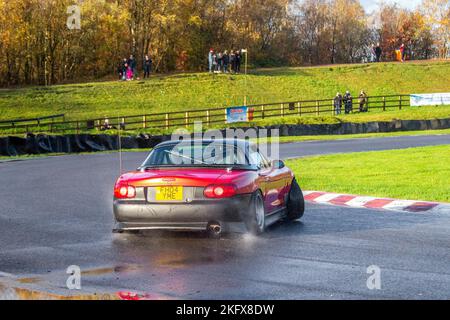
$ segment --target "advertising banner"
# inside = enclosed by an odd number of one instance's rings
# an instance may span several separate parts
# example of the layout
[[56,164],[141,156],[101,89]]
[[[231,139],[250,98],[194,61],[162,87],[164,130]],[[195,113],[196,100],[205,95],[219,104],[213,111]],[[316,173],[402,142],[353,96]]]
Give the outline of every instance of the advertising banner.
[[434,93],[432,94],[411,94],[410,97],[410,105],[413,106],[425,106],[430,105],[434,106],[439,105],[450,105],[450,93]]
[[227,123],[242,122],[247,122],[248,120],[248,108],[244,106],[239,106],[241,107],[231,107],[227,108]]

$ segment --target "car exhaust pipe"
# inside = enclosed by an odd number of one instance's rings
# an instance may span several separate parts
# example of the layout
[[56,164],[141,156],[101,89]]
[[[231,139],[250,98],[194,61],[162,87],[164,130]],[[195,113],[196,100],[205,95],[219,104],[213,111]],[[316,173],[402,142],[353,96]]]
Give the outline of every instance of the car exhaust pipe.
[[222,232],[222,228],[220,224],[216,222],[211,222],[213,223],[209,223],[208,226],[207,230],[208,230],[210,236],[214,238],[218,238],[220,237]]

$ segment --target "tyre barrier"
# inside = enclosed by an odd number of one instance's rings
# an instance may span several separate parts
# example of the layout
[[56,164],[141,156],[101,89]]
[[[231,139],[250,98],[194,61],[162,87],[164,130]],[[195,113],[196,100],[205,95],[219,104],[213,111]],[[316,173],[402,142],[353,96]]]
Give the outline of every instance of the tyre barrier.
[[[50,153],[69,153],[94,152],[112,150],[119,150],[118,135],[98,134],[77,134],[57,135],[53,136],[42,134],[27,134],[24,138],[13,136],[0,137],[0,156],[32,155]],[[368,133],[423,130],[445,129],[450,128],[450,118],[448,119],[416,120],[396,120],[388,122],[349,123],[325,124],[317,124],[307,125],[303,124],[291,125],[276,125],[261,127],[238,127],[244,130],[251,128],[256,129],[257,132],[262,129],[267,129],[267,135],[270,136],[272,129],[278,129],[281,136],[321,135],[336,134],[349,134]],[[136,136],[121,136],[121,145],[123,149],[132,149],[151,148],[159,143],[170,139],[170,135],[165,135],[153,136],[145,134],[140,134]],[[225,134],[226,130],[220,130]]]

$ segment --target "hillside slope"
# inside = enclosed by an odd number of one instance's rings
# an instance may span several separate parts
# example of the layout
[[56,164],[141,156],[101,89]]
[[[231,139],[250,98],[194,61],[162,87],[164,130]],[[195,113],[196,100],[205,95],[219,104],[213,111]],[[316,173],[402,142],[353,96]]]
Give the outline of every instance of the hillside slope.
[[48,87],[34,87],[19,89],[0,89],[0,119],[6,119],[41,116],[61,113],[65,113],[67,119],[83,119],[97,117],[173,111],[210,107],[242,105],[244,93],[249,96],[248,103],[263,103],[333,97],[337,91],[343,92],[348,88],[355,96],[362,88],[370,95],[403,93],[450,92],[450,62],[426,62],[365,64],[351,65],[296,68],[284,68],[252,70],[250,75],[213,75],[205,73],[183,74],[164,76],[157,75],[146,81],[121,82],[117,81],[52,86]]

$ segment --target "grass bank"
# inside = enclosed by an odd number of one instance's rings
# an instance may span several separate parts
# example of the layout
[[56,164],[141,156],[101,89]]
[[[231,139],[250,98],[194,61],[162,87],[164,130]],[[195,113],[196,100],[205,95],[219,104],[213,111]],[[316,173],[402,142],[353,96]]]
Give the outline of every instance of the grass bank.
[[286,161],[287,165],[294,170],[300,179],[301,186],[305,190],[315,190],[394,198],[450,202],[450,145],[444,145],[396,150],[340,154],[308,157]]
[[[450,87],[450,62],[433,62],[427,61],[418,63],[388,63],[296,68],[283,68],[252,70],[250,75],[212,75],[205,73],[194,73],[163,76],[153,76],[150,80],[125,82],[114,81],[26,88],[0,90],[0,119],[29,118],[64,113],[67,120],[96,118],[100,117],[189,110],[201,108],[230,106],[243,104],[243,95],[248,95],[248,103],[252,104],[334,97],[337,91],[343,92],[348,88],[355,96],[362,88],[370,95],[378,95],[418,93],[447,91]],[[331,121],[326,117],[322,120],[312,116],[310,121]],[[371,115],[361,115],[358,117],[367,118]],[[351,120],[359,118],[350,116]],[[274,118],[266,120],[274,122]]]

